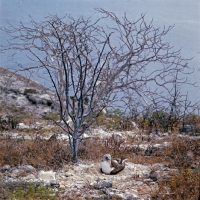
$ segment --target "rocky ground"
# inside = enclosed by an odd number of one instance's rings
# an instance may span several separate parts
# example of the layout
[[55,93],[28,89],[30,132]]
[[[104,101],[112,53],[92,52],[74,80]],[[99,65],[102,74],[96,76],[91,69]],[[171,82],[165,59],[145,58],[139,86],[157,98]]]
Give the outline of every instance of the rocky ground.
[[[163,163],[145,164],[136,164],[131,161],[127,161],[125,169],[116,175],[105,175],[100,172],[101,160],[93,162],[90,158],[90,160],[81,160],[77,163],[69,163],[58,170],[46,170],[38,168],[37,169],[30,165],[14,166],[6,165],[2,167],[0,175],[4,187],[13,187],[11,185],[23,183],[29,184],[52,185],[56,189],[60,189],[59,199],[135,199],[141,200],[154,199],[151,197],[160,191],[158,186],[161,182],[169,179],[171,175],[178,174],[178,170],[170,167]],[[170,146],[170,142],[164,142],[169,140],[170,135],[166,133],[165,134],[155,135],[150,135],[149,137],[154,138],[154,143],[151,144],[151,151],[149,151],[149,145],[144,141],[138,145],[137,141],[133,146],[138,146],[144,156],[149,156],[153,153],[153,149],[162,149],[163,147]],[[128,138],[138,135],[135,131],[126,131],[120,132],[106,131],[100,128],[96,129],[93,129],[87,132],[84,136],[86,138],[97,137],[102,139],[111,138],[115,133],[115,137],[126,140]],[[21,139],[20,131],[17,133],[5,133],[4,136],[10,134],[11,137]],[[57,135],[57,139],[63,141],[68,142],[64,134]],[[52,134],[51,132],[43,137],[48,140]],[[166,187],[165,195],[170,194],[170,190]],[[186,136],[178,135],[177,137],[190,137]],[[29,140],[32,139],[28,137],[25,139]],[[141,137],[147,137],[145,134]],[[196,139],[200,139],[197,136]]]
[[[56,172],[50,171],[38,171],[30,165],[16,167],[4,166],[1,171],[1,175],[4,176],[4,184],[11,185],[17,182],[38,183],[48,185],[52,185],[56,187],[60,187],[62,190],[60,197],[64,199],[77,199],[84,199],[91,198],[102,199],[114,196],[123,199],[150,199],[152,191],[156,191],[158,188],[157,183],[152,180],[149,176],[151,170],[150,166],[135,164],[128,162],[125,169],[117,175],[113,176],[105,175],[100,172],[100,163],[80,162],[81,163],[71,166],[65,166],[63,169]],[[163,167],[160,166],[155,166],[159,169]],[[26,175],[21,176],[26,173]]]
[[[17,182],[38,183],[48,185],[53,185],[62,188],[62,193],[59,195],[65,199],[70,198],[85,199],[89,198],[94,199],[105,199],[110,197],[115,197],[119,199],[151,199],[151,194],[158,190],[157,180],[161,180],[166,176],[168,176],[169,171],[173,171],[171,169],[158,163],[153,165],[149,165],[135,164],[128,161],[124,170],[116,175],[105,175],[100,172],[101,160],[98,162],[94,162],[90,161],[80,161],[76,164],[72,164],[64,166],[63,168],[57,171],[47,171],[36,169],[32,165],[18,166],[12,166],[6,165],[1,168],[1,175],[4,185],[11,185]],[[105,137],[106,132],[100,129],[98,130],[94,130],[101,138]],[[12,137],[20,138],[20,135],[16,134],[13,134]],[[124,138],[125,133],[120,133],[119,131],[118,135],[122,134]],[[90,137],[89,133],[84,137]],[[61,134],[60,139],[64,139]],[[106,136],[108,138],[108,132]],[[47,135],[45,139],[48,139]],[[141,148],[145,148],[142,145]]]

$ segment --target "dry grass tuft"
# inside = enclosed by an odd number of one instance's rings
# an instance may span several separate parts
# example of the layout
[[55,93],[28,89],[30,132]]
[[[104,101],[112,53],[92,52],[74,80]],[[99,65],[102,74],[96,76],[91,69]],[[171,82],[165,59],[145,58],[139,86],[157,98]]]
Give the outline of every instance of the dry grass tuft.
[[0,139],[0,161],[1,166],[3,166],[7,164],[14,166],[19,165],[24,165],[28,164],[33,166],[37,168],[41,166],[45,169],[57,169],[62,167],[65,163],[70,161],[70,150],[66,147],[63,146],[63,143],[56,140],[52,141],[45,140],[40,138],[41,137],[36,137],[31,140],[19,139],[13,139],[9,137],[7,137],[3,139]]
[[159,183],[159,190],[156,195],[155,193],[153,196],[153,199],[157,199],[168,200],[168,199],[175,200],[181,200],[185,199],[190,200],[199,200],[200,198],[200,172],[199,172],[189,169],[185,170],[182,170],[177,174],[173,176],[167,180]]

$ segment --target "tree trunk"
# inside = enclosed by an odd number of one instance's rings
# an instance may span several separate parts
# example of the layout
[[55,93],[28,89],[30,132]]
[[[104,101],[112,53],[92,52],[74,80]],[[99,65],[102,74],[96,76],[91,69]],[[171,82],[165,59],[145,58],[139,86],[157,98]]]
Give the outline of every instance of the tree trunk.
[[73,162],[77,162],[78,160],[78,155],[77,155],[79,143],[79,139],[77,139],[73,138],[72,149],[72,160]]

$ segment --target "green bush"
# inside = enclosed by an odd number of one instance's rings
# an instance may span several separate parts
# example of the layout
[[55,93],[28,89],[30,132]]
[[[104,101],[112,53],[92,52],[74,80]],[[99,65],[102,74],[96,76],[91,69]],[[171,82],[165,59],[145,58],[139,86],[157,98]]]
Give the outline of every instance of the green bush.
[[57,192],[53,191],[53,189],[52,187],[42,186],[35,186],[37,185],[33,186],[18,187],[13,190],[14,189],[6,189],[5,193],[5,197],[7,200],[7,198],[11,200],[47,200],[55,200],[58,196],[58,190]]

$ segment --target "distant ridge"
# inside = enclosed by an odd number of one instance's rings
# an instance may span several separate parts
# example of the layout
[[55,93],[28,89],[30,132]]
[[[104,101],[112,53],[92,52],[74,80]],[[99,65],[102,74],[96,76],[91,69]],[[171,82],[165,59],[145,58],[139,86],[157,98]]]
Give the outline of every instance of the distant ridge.
[[52,112],[56,112],[55,107],[56,109],[55,103],[56,101],[54,92],[44,87],[38,83],[21,75],[0,67],[0,106],[7,107],[14,107],[20,109],[24,108],[23,109],[24,111],[29,113],[32,115],[41,116],[47,113]]

